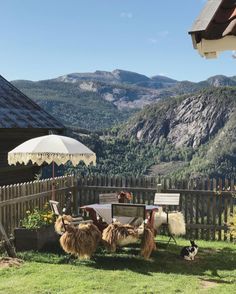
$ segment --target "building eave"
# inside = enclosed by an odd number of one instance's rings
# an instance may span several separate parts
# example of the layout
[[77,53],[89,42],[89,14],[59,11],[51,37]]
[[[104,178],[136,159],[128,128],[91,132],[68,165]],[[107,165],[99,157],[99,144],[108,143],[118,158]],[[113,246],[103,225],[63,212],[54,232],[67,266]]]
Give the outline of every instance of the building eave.
[[201,56],[207,58],[207,59],[212,58],[217,58],[220,52],[230,50],[230,51],[235,50],[236,46],[236,36],[224,36],[226,37],[216,40],[210,40],[202,39],[201,42],[200,42],[196,44],[196,48]]

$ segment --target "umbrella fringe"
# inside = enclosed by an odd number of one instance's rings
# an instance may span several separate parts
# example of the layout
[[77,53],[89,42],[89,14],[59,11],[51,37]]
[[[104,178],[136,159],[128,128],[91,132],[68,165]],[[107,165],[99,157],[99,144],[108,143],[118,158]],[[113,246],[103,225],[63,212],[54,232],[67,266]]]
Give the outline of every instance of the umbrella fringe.
[[9,153],[8,156],[8,163],[11,165],[15,165],[18,163],[27,165],[30,162],[34,163],[32,164],[42,165],[44,162],[48,164],[52,163],[53,161],[58,165],[64,164],[70,160],[74,167],[75,166],[81,161],[83,161],[87,166],[90,164],[96,164],[96,157],[95,153],[89,154],[76,154],[46,153]]

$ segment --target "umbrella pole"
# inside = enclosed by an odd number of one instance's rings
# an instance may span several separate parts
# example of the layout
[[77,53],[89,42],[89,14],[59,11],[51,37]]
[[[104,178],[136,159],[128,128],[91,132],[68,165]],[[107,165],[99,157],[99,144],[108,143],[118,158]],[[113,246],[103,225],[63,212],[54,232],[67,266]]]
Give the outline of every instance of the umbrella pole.
[[52,175],[53,179],[52,184],[52,200],[55,200],[55,168],[54,161],[52,161]]

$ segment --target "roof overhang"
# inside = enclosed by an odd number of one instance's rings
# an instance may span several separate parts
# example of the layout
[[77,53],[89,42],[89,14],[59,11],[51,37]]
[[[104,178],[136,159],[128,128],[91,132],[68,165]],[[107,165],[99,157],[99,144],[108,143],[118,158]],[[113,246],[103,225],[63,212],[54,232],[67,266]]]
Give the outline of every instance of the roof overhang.
[[[192,38],[193,47],[197,50],[202,57],[209,58],[217,58],[220,52],[230,50],[236,50],[236,38],[235,34],[229,34],[224,37],[224,34],[217,38],[204,38],[206,32],[216,32],[212,28],[212,24],[214,24],[215,20],[220,11],[225,4],[225,0],[208,0],[202,11],[195,21],[189,33]],[[236,6],[236,1],[232,0],[231,6]]]
[[226,37],[216,40],[210,40],[202,39],[201,42],[196,44],[196,48],[201,56],[206,58],[208,59],[213,58],[217,58],[220,52],[230,50],[232,51],[236,49],[236,37],[234,36],[224,36]]
[[189,32],[190,34],[206,30],[210,22],[214,17],[219,7],[223,1],[224,0],[208,0],[201,12],[199,16],[196,19],[190,31]]

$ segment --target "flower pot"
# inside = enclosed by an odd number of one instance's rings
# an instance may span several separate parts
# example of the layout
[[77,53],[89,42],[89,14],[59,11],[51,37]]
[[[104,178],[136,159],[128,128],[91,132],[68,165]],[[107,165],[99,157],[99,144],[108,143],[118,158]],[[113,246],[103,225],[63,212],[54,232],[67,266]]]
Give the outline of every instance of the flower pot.
[[17,251],[36,250],[45,250],[48,248],[53,248],[51,247],[57,243],[58,243],[59,237],[56,233],[53,225],[35,229],[17,228],[14,230],[15,242],[15,246]]

